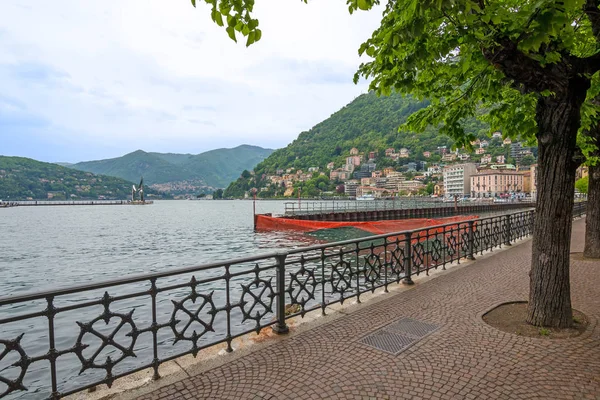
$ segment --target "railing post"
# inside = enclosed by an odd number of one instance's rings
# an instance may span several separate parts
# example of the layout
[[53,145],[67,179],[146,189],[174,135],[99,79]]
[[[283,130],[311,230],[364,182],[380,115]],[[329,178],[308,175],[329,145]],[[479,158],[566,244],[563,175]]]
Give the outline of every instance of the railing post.
[[403,284],[412,285],[414,284],[411,277],[412,273],[412,247],[411,240],[412,232],[407,232],[405,235],[405,277],[403,280]]
[[511,218],[510,220],[511,215],[509,214],[505,216],[505,243],[503,243],[507,246],[511,246],[511,240],[510,242],[511,234]]
[[273,331],[279,334],[284,334],[289,332],[289,328],[286,324],[285,315],[285,261],[288,254],[287,252],[281,252],[276,255],[277,265],[277,274],[276,278],[277,294],[277,306],[276,311],[277,323],[272,327]]
[[468,221],[468,230],[469,228],[468,237],[468,254],[467,259],[471,260],[475,260],[474,253],[474,221],[470,220],[472,221]]

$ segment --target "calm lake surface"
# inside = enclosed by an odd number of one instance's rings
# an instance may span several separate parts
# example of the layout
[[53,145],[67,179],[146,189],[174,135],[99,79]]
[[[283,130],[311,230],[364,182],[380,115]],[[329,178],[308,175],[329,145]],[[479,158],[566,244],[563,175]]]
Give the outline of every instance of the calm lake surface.
[[[158,201],[148,206],[95,206],[17,207],[0,210],[0,297],[35,290],[43,290],[120,277],[124,275],[160,271],[268,252],[281,248],[308,245],[315,242],[308,236],[291,232],[267,232],[257,233],[253,231],[253,201],[207,201]],[[285,201],[256,201],[257,213],[283,213]]]

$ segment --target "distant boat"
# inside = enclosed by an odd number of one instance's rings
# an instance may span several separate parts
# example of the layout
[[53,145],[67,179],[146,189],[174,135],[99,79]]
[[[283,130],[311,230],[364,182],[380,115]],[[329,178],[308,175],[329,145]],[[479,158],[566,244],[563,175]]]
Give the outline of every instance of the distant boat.
[[359,201],[366,201],[375,200],[375,197],[371,194],[367,194],[365,195],[364,195],[356,197],[356,200]]

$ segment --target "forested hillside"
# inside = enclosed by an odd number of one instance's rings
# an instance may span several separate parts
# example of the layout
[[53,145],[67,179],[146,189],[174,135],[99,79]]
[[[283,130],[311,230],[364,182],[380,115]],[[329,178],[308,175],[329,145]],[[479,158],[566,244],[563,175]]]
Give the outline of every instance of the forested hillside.
[[[0,199],[5,201],[16,200],[25,200],[29,198],[37,200],[44,199],[63,200],[96,199],[100,198],[111,199],[126,199],[130,196],[133,183],[119,178],[94,174],[76,170],[50,163],[41,162],[31,159],[19,157],[10,157],[0,156]],[[147,188],[145,190],[146,196],[151,197],[159,195],[159,193]]]
[[[433,127],[421,134],[398,132],[398,127],[414,112],[426,106],[427,103],[417,101],[394,94],[388,97],[379,97],[370,93],[362,95],[327,119],[306,132],[302,132],[291,144],[284,148],[277,150],[255,168],[255,172],[273,172],[279,168],[289,168],[304,169],[314,166],[324,168],[330,161],[335,160],[340,164],[351,148],[355,147],[363,151],[383,150],[388,147],[407,148],[414,154],[434,150],[439,146],[451,146],[453,142],[450,138],[439,134]],[[467,131],[485,137],[488,127],[479,121],[474,119],[466,122]]]
[[80,162],[70,167],[94,173],[109,175],[129,180],[136,181],[142,176],[148,185],[159,184],[168,190],[170,183],[190,182],[192,187],[199,187],[203,186],[216,188],[225,187],[239,176],[244,169],[252,169],[274,151],[251,145],[242,145],[231,149],[218,149],[198,154],[151,153],[139,150],[117,158],[94,161]]
[[[398,132],[398,127],[414,112],[426,106],[428,102],[421,102],[395,94],[388,97],[378,97],[372,93],[362,95],[324,121],[318,124],[308,131],[300,133],[297,139],[284,148],[277,150],[255,168],[257,180],[252,177],[241,178],[231,184],[224,194],[229,197],[238,197],[254,185],[260,186],[262,174],[273,174],[279,169],[292,168],[306,170],[311,167],[319,167],[322,172],[328,163],[334,162],[336,167],[343,165],[350,149],[354,147],[365,153],[375,150],[379,168],[385,166],[384,153],[386,148],[407,148],[412,156],[404,161],[425,160],[423,152],[428,151],[435,152],[438,147],[446,146],[449,150],[453,143],[452,139],[439,133],[434,127],[430,127],[424,133]],[[489,131],[488,126],[474,118],[465,122],[465,130],[481,138],[485,138]],[[439,161],[439,157],[436,153],[429,161]]]

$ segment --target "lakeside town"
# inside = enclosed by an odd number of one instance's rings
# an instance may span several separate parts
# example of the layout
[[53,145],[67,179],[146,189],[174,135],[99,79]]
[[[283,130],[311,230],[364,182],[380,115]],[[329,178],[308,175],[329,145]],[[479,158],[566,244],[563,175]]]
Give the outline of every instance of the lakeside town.
[[[290,197],[301,196],[304,184],[319,178],[323,181],[329,180],[331,187],[335,186],[335,191],[321,191],[321,196],[345,196],[362,200],[402,196],[413,196],[418,195],[445,198],[464,198],[501,201],[512,199],[528,199],[535,200],[537,195],[537,166],[536,159],[537,149],[526,147],[520,142],[512,142],[510,138],[502,138],[502,132],[496,131],[489,140],[476,139],[470,143],[474,150],[458,149],[452,151],[443,146],[416,155],[406,148],[388,148],[382,151],[383,157],[376,151],[363,151],[357,148],[351,148],[342,165],[337,165],[334,161],[327,163],[325,172],[316,166],[310,167],[305,171],[293,168],[279,169],[273,174],[264,175],[260,181],[267,183],[256,190],[258,194],[265,193],[273,193],[277,196]],[[581,166],[577,171],[577,179],[585,178],[589,172],[586,166]],[[245,197],[252,195],[250,190]],[[381,163],[386,166],[378,168]]]

